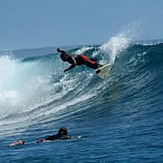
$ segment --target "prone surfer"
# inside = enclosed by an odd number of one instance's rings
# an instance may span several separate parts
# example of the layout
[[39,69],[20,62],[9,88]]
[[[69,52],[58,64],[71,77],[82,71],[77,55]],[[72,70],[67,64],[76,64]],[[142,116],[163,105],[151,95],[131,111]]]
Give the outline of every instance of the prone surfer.
[[71,70],[73,68],[78,65],[83,65],[83,64],[93,69],[97,69],[103,65],[99,65],[101,64],[97,63],[95,59],[91,59],[86,56],[87,55],[81,55],[83,54],[79,55],[69,54],[63,50],[62,50],[59,48],[57,48],[57,52],[61,53],[60,55],[60,59],[61,57],[62,61],[67,62],[70,64],[71,64],[70,67],[69,67],[63,71],[65,72]]
[[[35,141],[35,143],[46,142],[58,140],[64,140],[73,138],[69,136],[68,137],[68,132],[66,128],[64,126],[62,129],[61,127],[56,135],[49,136],[44,139],[39,140]],[[20,141],[14,141],[14,142],[9,145],[12,146],[22,145],[26,143],[22,140],[18,140]]]
[[36,141],[36,143],[45,142],[53,141],[58,140],[72,139],[70,138],[72,137],[68,136],[68,132],[66,128],[64,126],[62,129],[61,127],[56,135],[49,136],[44,139],[43,139]]

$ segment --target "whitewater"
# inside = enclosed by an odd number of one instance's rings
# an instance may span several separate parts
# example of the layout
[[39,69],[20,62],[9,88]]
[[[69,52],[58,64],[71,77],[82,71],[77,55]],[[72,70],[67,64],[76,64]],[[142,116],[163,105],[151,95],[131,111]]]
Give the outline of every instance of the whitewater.
[[[78,66],[66,73],[62,71],[70,65],[61,62],[59,55],[56,51],[56,47],[40,48],[36,49],[14,50],[12,52],[4,51],[0,51],[0,145],[1,150],[0,157],[0,162],[139,162],[161,162],[163,158],[162,151],[163,140],[162,135],[163,130],[162,126],[163,122],[162,114],[163,98],[163,41],[159,40],[147,41],[133,41],[123,33],[111,38],[106,43],[99,45],[66,46],[60,47],[70,53],[87,55],[88,57],[97,58],[101,64],[110,63],[112,66],[109,76],[106,80],[102,80],[96,75],[94,70],[84,66]],[[36,144],[35,140],[47,137],[45,136],[55,134],[60,127],[67,127],[70,136],[78,137],[77,139]],[[27,143],[22,146],[10,147],[9,144],[18,139],[22,139]]]

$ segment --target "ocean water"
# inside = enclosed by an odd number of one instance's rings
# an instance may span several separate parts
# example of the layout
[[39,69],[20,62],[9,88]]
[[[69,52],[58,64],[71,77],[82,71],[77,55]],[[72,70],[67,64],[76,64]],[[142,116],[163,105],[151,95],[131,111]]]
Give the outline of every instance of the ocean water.
[[[0,152],[0,162],[76,162],[163,162],[163,67],[163,45],[162,41],[143,41],[133,42],[123,35],[119,35],[112,38],[104,44],[100,45],[70,46],[61,47],[71,53],[80,54],[84,54],[88,56],[97,58],[99,63],[112,63],[112,68],[108,77],[105,81],[97,77],[94,70],[84,66],[79,66],[64,74],[63,70],[69,66],[67,63],[62,63],[57,52],[55,47],[9,51],[1,52],[0,59]],[[67,127],[69,135],[75,138],[71,140],[35,144],[35,140],[45,138],[46,136],[56,134],[60,127]],[[20,146],[10,147],[9,144],[18,139],[23,139],[27,144]]]

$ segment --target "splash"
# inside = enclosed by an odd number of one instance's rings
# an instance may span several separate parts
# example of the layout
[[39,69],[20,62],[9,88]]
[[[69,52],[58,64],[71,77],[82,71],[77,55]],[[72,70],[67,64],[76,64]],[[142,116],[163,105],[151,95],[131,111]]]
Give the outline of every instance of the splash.
[[0,59],[0,66],[1,64],[0,69],[0,77],[1,75],[0,80],[0,89],[4,88],[7,83],[12,75],[14,75],[15,69],[15,62],[11,60],[9,56],[1,56]]
[[17,91],[13,89],[12,88],[13,83],[14,85],[14,81],[12,81],[13,76],[15,75],[16,65],[15,61],[13,60],[8,56],[4,56],[0,57],[0,66],[1,64],[0,71],[0,77],[1,75],[0,82],[0,103],[1,109],[3,105],[4,107],[6,103],[8,105],[12,105],[14,106],[18,102],[20,98],[17,96],[19,96]]
[[[23,64],[19,61],[15,60],[8,56],[1,56],[0,59],[0,66],[1,64],[0,71],[0,77],[1,75],[0,82],[0,117],[16,112],[23,112],[21,111],[27,110],[34,104],[36,104],[42,100],[47,94],[44,94],[50,89],[48,83],[48,78],[42,77],[41,73],[39,72],[41,67],[37,63]],[[42,73],[44,73],[43,70]]]
[[85,46],[75,52],[75,54],[81,54],[85,52],[86,51],[93,49],[93,47],[87,47]]
[[111,37],[109,41],[108,42],[103,44],[100,48],[100,51],[105,54],[107,60],[110,60],[110,63],[113,64],[114,64],[116,56],[121,52],[127,48],[130,44],[133,37],[134,39],[135,35],[135,34],[138,28],[138,25],[130,25],[126,27],[124,27],[126,28],[122,30],[117,36]]

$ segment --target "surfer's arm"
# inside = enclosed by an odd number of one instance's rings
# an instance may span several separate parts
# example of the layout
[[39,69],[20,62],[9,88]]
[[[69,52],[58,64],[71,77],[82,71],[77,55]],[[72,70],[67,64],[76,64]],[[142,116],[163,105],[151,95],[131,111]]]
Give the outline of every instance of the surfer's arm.
[[77,65],[74,64],[72,65],[68,68],[64,70],[64,72],[68,71],[72,69]]
[[77,63],[74,57],[72,55],[71,58],[69,62],[71,63],[71,66],[68,68],[64,70],[64,72],[68,71],[74,68],[77,64]]
[[67,53],[65,51],[60,49],[61,48],[57,48],[57,52],[63,53]]

